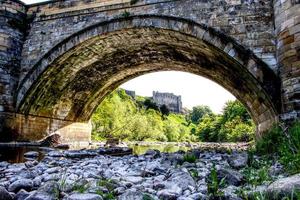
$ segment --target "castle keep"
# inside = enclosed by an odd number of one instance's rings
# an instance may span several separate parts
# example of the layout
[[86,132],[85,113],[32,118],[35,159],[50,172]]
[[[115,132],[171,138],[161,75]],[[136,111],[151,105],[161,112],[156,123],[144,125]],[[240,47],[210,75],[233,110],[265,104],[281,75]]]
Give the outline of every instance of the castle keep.
[[27,5],[18,0],[0,0],[0,140],[36,140],[53,133],[59,133],[65,142],[90,140],[91,126],[89,121],[93,112],[106,95],[123,83],[133,78],[150,72],[172,70],[188,72],[203,76],[221,85],[238,98],[247,108],[257,127],[258,137],[277,120],[290,121],[300,118],[300,0],[212,0],[208,1],[200,0],[94,0],[90,1],[76,0],[54,0],[31,5]]
[[166,105],[171,112],[178,113],[182,113],[182,105],[181,96],[177,96],[172,93],[162,93],[154,91],[153,90],[153,94],[152,98],[155,103],[160,107],[164,105]]

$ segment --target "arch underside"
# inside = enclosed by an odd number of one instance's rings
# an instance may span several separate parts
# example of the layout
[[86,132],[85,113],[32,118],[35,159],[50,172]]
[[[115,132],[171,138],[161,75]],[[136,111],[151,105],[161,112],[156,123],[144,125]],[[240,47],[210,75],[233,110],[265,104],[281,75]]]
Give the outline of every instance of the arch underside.
[[[258,78],[253,75],[248,69],[227,53],[206,41],[178,31],[152,27],[138,27],[119,30],[91,37],[66,51],[51,62],[30,88],[19,105],[19,112],[23,113],[74,121],[88,121],[93,112],[108,93],[123,83],[135,77],[149,72],[170,70],[183,71],[203,76],[218,83],[238,98],[247,108],[256,124],[260,124],[270,119],[276,119],[279,107],[272,102],[274,98]],[[196,85],[190,88],[195,92],[199,92]]]

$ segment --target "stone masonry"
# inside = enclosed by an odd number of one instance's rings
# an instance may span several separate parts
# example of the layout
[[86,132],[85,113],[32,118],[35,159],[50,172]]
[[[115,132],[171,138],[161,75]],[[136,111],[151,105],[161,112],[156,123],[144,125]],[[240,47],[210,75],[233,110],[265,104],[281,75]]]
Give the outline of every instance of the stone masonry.
[[246,106],[257,126],[258,135],[270,127],[272,123],[279,119],[288,120],[298,119],[300,115],[299,75],[300,59],[300,0],[141,0],[135,2],[128,0],[55,0],[37,4],[27,5],[17,0],[1,0],[0,8],[0,140],[36,140],[52,133],[60,133],[65,141],[89,140],[91,127],[89,121],[91,114],[107,94],[121,84],[130,79],[149,72],[164,70],[172,70],[185,71],[204,76],[218,83],[231,92]]
[[165,93],[157,92],[153,91],[153,93],[152,98],[155,103],[160,107],[161,106],[166,105],[171,112],[180,113],[182,113],[182,105],[181,96],[174,95],[173,93]]

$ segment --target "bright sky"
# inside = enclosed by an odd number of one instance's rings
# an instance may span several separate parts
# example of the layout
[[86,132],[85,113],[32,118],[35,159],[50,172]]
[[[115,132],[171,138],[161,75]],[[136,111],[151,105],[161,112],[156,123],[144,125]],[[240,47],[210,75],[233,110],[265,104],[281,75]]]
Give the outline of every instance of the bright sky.
[[[121,86],[122,88],[136,91],[136,95],[147,96],[152,96],[152,91],[169,92],[182,96],[183,107],[191,108],[197,105],[206,105],[210,106],[213,111],[219,113],[222,109],[226,101],[236,99],[229,92],[217,84],[205,78],[195,75],[189,73],[181,72],[157,72],[144,75],[131,80]],[[47,0],[21,0],[28,4],[45,1]]]
[[20,0],[27,4],[38,3],[39,2],[48,1],[46,0]]
[[184,72],[170,71],[160,72],[151,73],[144,75],[140,76],[129,81],[119,87],[129,90],[135,90],[137,95],[146,96],[152,96],[152,91],[169,92],[182,96],[183,107],[191,108],[197,105],[209,105],[214,112],[220,113],[226,101],[235,99],[235,97],[221,86],[203,77],[189,73]]

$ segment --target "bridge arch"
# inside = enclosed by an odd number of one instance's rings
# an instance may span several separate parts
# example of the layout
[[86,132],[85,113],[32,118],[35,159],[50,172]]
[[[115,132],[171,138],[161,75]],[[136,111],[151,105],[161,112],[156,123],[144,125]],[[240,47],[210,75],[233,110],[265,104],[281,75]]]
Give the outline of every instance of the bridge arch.
[[[20,83],[15,100],[18,112],[27,115],[45,116],[51,118],[77,122],[88,121],[92,113],[107,94],[121,84],[132,78],[149,72],[167,70],[186,71],[206,77],[220,84],[238,98],[248,109],[258,128],[258,134],[266,129],[276,120],[281,109],[280,98],[280,83],[279,79],[270,68],[250,51],[239,44],[232,38],[216,30],[193,21],[175,17],[150,15],[136,15],[122,18],[118,18],[95,24],[80,31],[67,38],[50,50],[31,70]],[[197,91],[196,85],[193,90]]]

